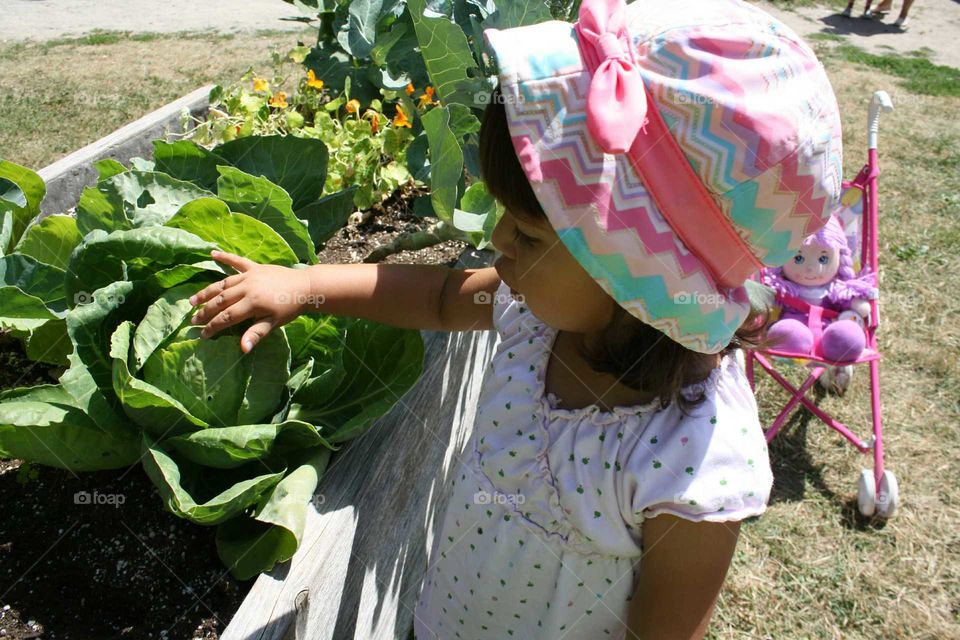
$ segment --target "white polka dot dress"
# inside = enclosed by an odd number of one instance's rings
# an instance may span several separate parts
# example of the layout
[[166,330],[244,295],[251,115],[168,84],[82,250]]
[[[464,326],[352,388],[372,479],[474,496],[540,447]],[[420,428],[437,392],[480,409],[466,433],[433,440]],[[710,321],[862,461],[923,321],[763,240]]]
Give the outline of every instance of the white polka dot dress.
[[562,410],[544,388],[545,373],[556,330],[541,322],[502,285],[494,298],[494,324],[501,340],[485,377],[473,433],[453,476],[452,496],[433,544],[415,613],[415,640],[534,638],[624,638],[630,602],[640,570],[642,520],[666,512],[689,520],[730,521],[764,513],[772,484],[767,449],[752,392],[740,365],[728,355],[706,380],[683,390],[690,398],[705,393],[706,399],[684,415],[675,404],[659,410],[655,403],[615,407],[609,413],[596,406]]

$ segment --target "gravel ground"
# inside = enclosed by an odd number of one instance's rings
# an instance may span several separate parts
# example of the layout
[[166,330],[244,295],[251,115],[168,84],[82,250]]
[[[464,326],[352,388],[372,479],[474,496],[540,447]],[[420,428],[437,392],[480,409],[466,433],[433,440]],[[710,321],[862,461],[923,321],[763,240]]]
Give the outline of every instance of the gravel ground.
[[[756,2],[765,10],[777,17],[804,38],[816,33],[828,34],[842,37],[846,43],[851,44],[877,55],[925,50],[934,64],[960,67],[960,3],[955,0],[917,0],[910,9],[908,26],[903,30],[894,25],[903,0],[896,0],[891,11],[881,20],[861,19],[866,0],[857,0],[850,18],[842,17],[838,8],[822,6],[803,6],[787,10],[766,2]],[[871,4],[874,8],[880,4],[880,0],[876,0]]]
[[152,0],[3,0],[0,21],[0,40],[40,40],[81,35],[95,29],[162,33],[211,30],[221,32],[255,31],[262,29],[299,29],[303,23],[287,19],[301,16],[300,12],[292,5],[280,0],[201,0],[166,0],[159,2]]

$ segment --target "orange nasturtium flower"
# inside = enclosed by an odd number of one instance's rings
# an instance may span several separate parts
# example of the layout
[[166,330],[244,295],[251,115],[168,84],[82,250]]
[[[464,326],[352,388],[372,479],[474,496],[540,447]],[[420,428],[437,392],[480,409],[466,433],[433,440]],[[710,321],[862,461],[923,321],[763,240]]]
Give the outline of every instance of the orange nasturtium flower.
[[434,92],[434,88],[431,86],[427,86],[423,95],[419,99],[420,103],[418,107],[423,108],[429,104],[438,104],[438,102],[433,99]]
[[413,83],[408,83],[408,84],[405,88],[406,94],[411,95],[414,91],[415,90],[413,85],[411,84]]
[[396,106],[397,114],[393,120],[393,125],[396,127],[404,127],[412,128],[412,124],[410,122],[407,118],[401,106],[398,103]]
[[269,99],[269,106],[280,108],[285,108],[289,105],[286,101],[287,96],[285,92],[279,91]]
[[348,113],[355,113],[359,111],[360,105],[359,101],[355,99],[350,99],[352,100],[348,101],[345,107]]
[[371,133],[376,134],[379,129],[379,114],[374,112],[371,116],[370,123],[371,121]]
[[307,73],[307,86],[314,88],[319,90],[323,88],[324,84],[323,80],[317,79],[314,72],[311,68]]
[[267,80],[262,78],[255,77],[253,80],[254,91],[269,91],[269,84]]

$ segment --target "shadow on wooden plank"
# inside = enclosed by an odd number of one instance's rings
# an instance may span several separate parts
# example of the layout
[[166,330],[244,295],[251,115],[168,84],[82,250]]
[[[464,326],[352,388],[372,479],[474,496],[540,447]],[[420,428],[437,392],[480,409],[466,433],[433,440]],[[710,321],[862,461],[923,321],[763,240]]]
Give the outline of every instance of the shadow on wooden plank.
[[[496,346],[497,335],[491,331],[423,332],[425,344],[424,372],[417,384],[396,403],[392,410],[335,455],[316,492],[313,509],[309,510],[302,543],[292,560],[259,577],[222,636],[223,640],[407,639],[413,623],[413,610],[427,566],[428,543],[435,538],[450,492],[450,477],[470,436],[482,381]],[[467,249],[456,265],[461,268],[488,267],[494,255]]]

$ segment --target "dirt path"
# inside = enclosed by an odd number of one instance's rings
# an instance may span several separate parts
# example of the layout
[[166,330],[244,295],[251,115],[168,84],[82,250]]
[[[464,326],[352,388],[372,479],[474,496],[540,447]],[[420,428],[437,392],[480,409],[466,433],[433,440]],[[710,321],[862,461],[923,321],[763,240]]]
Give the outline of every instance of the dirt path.
[[[926,50],[931,60],[937,64],[960,67],[960,2],[956,0],[917,0],[910,10],[909,23],[904,31],[893,25],[899,14],[902,0],[895,0],[893,10],[881,21],[860,18],[866,1],[858,0],[851,18],[841,17],[837,9],[823,6],[801,7],[787,10],[767,2],[756,3],[780,19],[803,37],[816,33],[830,34],[843,37],[845,41],[875,54],[905,53],[920,50]],[[880,0],[874,0],[873,7],[877,6]]]
[[260,29],[300,29],[303,23],[282,19],[300,16],[299,11],[292,5],[279,0],[164,0],[160,2],[152,0],[53,0],[4,0],[0,28],[0,40],[20,40],[25,39],[44,40],[68,36],[78,36],[96,29],[160,33],[213,30],[221,32],[254,31]]

